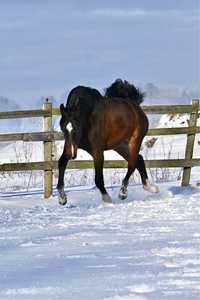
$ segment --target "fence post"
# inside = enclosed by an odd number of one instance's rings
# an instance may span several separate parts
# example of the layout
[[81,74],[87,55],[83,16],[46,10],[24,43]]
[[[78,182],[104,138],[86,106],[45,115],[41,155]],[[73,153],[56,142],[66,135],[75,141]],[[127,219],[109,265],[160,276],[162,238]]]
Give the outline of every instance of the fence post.
[[[53,179],[53,173],[52,169],[49,169],[44,171],[44,198],[48,198],[52,195]],[[43,131],[47,132],[52,131],[52,103],[48,102],[48,100],[47,98],[45,102],[43,105],[43,110],[48,111],[50,112],[50,116],[46,117],[44,117],[43,122]],[[45,141],[43,142],[44,148],[44,161],[52,161],[52,141]]]
[[[185,153],[185,159],[189,159],[189,160],[193,158],[193,153],[195,138],[195,133],[193,133],[187,135],[187,141]],[[199,106],[199,100],[195,99],[192,101],[193,110],[190,115],[189,126],[192,127],[196,127],[197,123]],[[191,167],[184,167],[183,172],[182,182],[182,186],[186,186],[189,185],[191,172]]]

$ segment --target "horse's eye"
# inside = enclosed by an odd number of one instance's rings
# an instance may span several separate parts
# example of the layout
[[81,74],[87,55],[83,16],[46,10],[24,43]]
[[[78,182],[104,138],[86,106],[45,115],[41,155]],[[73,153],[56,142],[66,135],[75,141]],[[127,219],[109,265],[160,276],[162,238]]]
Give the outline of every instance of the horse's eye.
[[70,122],[66,125],[66,129],[69,131],[67,132],[71,132],[73,129],[73,127],[71,122]]

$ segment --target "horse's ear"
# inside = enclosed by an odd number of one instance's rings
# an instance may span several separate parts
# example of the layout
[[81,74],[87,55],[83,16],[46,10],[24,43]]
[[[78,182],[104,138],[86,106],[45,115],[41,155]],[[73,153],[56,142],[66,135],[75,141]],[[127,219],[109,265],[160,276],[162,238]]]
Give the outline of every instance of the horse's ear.
[[60,108],[61,115],[64,115],[66,111],[65,110],[64,104],[62,104],[61,103]]

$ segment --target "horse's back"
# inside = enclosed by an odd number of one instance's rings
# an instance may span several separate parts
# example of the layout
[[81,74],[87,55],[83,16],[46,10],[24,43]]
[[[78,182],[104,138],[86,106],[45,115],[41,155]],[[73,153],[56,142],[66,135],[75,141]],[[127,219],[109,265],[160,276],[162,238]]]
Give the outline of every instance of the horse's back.
[[112,120],[117,123],[124,122],[124,126],[128,126],[129,125],[131,127],[135,126],[139,126],[141,128],[145,127],[144,128],[148,126],[148,120],[146,115],[140,106],[127,99],[113,98],[108,98],[105,102],[105,113],[107,117],[108,120]]

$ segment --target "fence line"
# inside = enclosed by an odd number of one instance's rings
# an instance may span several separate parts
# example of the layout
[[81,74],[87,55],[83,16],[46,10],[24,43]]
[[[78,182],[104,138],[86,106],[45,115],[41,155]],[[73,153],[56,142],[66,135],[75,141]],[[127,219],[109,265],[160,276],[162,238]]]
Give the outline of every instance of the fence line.
[[[20,171],[39,170],[44,170],[57,169],[58,162],[57,160],[53,160],[51,161],[28,162],[22,163],[5,163],[1,165],[0,166],[0,172]],[[149,168],[158,168],[162,167],[165,168],[170,167],[168,168],[189,167],[200,166],[200,159],[196,158],[194,159],[165,159],[149,160],[145,160],[145,165]],[[93,168],[93,161],[91,160],[77,160],[73,161],[70,161],[68,165],[69,170],[70,169],[84,169]],[[126,168],[128,163],[124,160],[105,160],[104,163],[104,167],[107,168]]]
[[[35,141],[56,141],[63,140],[63,133],[54,131],[50,131],[52,132],[44,132],[24,133],[0,134],[0,142],[17,141],[22,141],[26,142]],[[193,134],[200,133],[200,127],[198,126],[192,126],[190,127],[185,127],[165,128],[159,128],[149,129],[147,135],[150,136],[170,135],[189,134]]]
[[[0,142],[17,141],[42,141],[44,146],[44,161],[39,162],[17,163],[12,163],[0,164],[0,172],[36,170],[44,170],[44,195],[46,199],[52,195],[53,175],[53,169],[57,169],[58,163],[57,161],[53,160],[53,141],[59,140],[63,140],[63,134],[52,130],[52,117],[61,115],[58,108],[53,108],[50,102],[46,101],[43,106],[43,109],[39,110],[28,110],[8,112],[0,112],[0,119],[20,118],[43,117],[43,131],[34,133],[22,133],[0,134]],[[189,127],[165,128],[157,128],[149,129],[147,135],[150,136],[172,135],[181,134],[187,134],[187,142],[185,152],[185,159],[151,160],[146,160],[145,163],[148,168],[164,168],[168,167],[172,168],[183,167],[182,185],[184,186],[189,184],[190,180],[191,168],[195,166],[200,166],[200,158],[193,159],[194,142],[196,133],[200,133],[200,129],[197,125],[198,114],[200,109],[199,100],[193,99],[191,105],[163,105],[141,106],[147,114],[170,114],[186,113],[190,114]],[[73,169],[92,168],[93,166],[93,161],[70,161],[68,167]],[[111,161],[105,161],[104,166],[106,168],[124,168],[127,166],[127,162],[123,160],[118,160],[114,161],[110,160]]]

